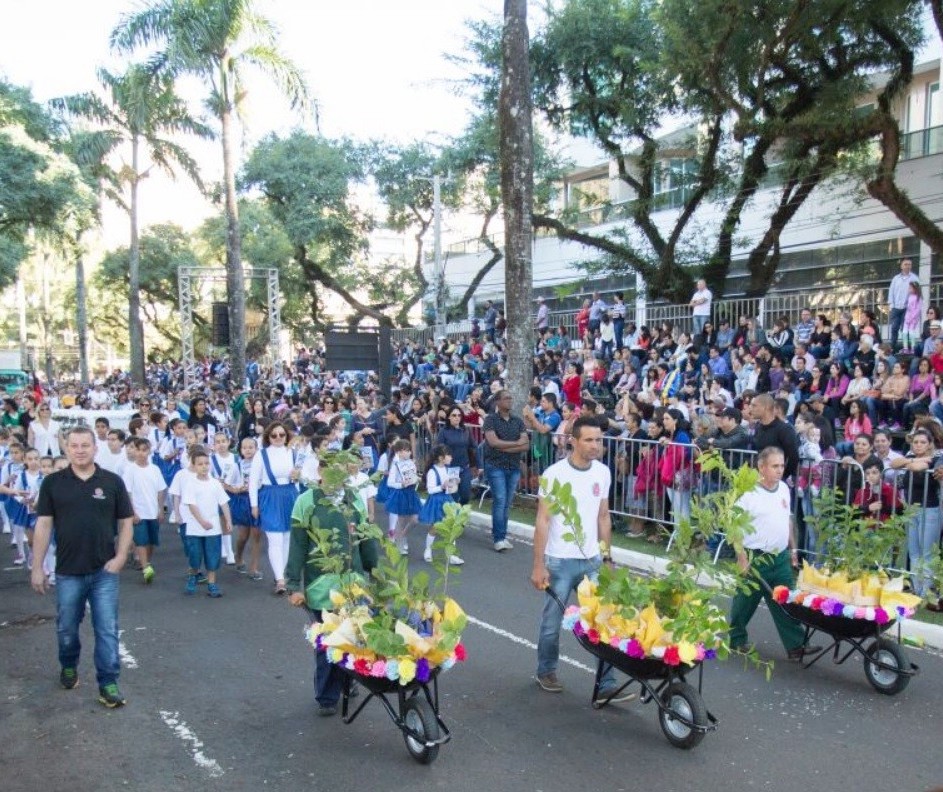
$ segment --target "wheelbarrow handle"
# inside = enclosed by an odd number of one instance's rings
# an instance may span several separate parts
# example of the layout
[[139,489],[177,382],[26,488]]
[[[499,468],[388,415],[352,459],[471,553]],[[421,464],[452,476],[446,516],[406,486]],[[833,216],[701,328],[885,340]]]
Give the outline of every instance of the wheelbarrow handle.
[[551,586],[547,585],[544,589],[545,593],[553,599],[557,604],[562,612],[565,612],[566,607],[565,603],[561,600],[553,590]]

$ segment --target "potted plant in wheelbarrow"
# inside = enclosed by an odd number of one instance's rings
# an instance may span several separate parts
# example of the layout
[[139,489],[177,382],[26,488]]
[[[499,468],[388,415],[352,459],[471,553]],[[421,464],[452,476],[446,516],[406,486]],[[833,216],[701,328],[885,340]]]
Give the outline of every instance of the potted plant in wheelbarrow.
[[[610,698],[633,684],[640,684],[642,702],[654,701],[658,707],[660,726],[669,742],[680,748],[694,748],[716,726],[716,719],[707,709],[702,696],[704,661],[729,657],[728,624],[724,611],[712,600],[718,594],[759,585],[741,574],[734,564],[713,564],[703,542],[720,531],[734,548],[742,551],[743,537],[753,530],[749,515],[735,504],[738,498],[755,487],[758,473],[746,466],[732,472],[716,452],[700,457],[702,471],[716,474],[725,481],[719,491],[694,499],[691,518],[680,521],[663,576],[642,576],[626,569],[603,564],[595,581],[585,577],[577,589],[577,604],[564,609],[563,624],[598,661],[593,698],[594,706],[606,706],[607,700],[597,700],[601,679],[611,666],[629,678]],[[563,538],[582,547],[584,533],[570,484],[541,482],[548,511],[559,517],[570,531]],[[744,659],[765,667],[768,675],[773,664],[760,661],[754,649]],[[688,674],[697,671],[697,686],[687,682]],[[715,588],[709,591],[703,584],[710,580]]]
[[[431,763],[451,734],[439,716],[438,675],[466,658],[461,636],[467,620],[460,606],[448,594],[450,576],[459,572],[445,561],[455,553],[455,544],[469,520],[470,508],[447,503],[443,520],[436,524],[436,539],[433,547],[435,579],[424,571],[410,575],[408,561],[358,507],[358,493],[351,485],[350,472],[361,465],[361,456],[354,451],[330,455],[320,469],[321,506],[341,512],[350,528],[349,541],[339,542],[335,529],[320,526],[315,518],[308,521],[313,560],[322,573],[305,590],[308,609],[321,612],[321,620],[312,622],[306,630],[306,639],[345,675],[342,709],[345,724],[353,721],[372,698],[377,698],[403,733],[409,753],[420,763]],[[359,572],[356,555],[365,543],[381,549],[368,574]],[[349,713],[352,684],[356,682],[369,693],[353,712]]]
[[[803,667],[808,667],[830,652],[835,663],[839,665],[857,653],[863,657],[865,675],[871,685],[881,694],[894,695],[903,691],[919,668],[910,662],[901,642],[901,622],[913,615],[923,598],[906,590],[915,579],[918,587],[927,592],[940,590],[943,579],[943,568],[938,547],[924,560],[914,563],[909,572],[902,569],[909,531],[919,528],[920,509],[900,503],[882,504],[878,498],[873,509],[867,498],[855,497],[856,502],[846,503],[842,494],[830,492],[816,499],[812,513],[807,519],[814,529],[818,541],[812,564],[805,561],[794,587],[777,586],[772,592],[773,598],[787,614],[805,626],[807,639],[818,632],[832,640],[827,650]],[[896,624],[896,639],[887,636]]]

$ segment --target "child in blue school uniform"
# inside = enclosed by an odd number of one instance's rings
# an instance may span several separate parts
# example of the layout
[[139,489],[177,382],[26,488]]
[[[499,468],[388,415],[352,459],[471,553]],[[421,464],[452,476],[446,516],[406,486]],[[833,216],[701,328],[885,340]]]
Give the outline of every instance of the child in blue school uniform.
[[389,516],[389,532],[400,553],[404,555],[408,554],[408,530],[416,522],[422,504],[416,491],[418,477],[415,464],[411,458],[411,445],[408,440],[398,439],[391,446],[393,455],[387,477],[387,496],[384,505]]
[[[430,526],[426,539],[424,554],[424,561],[432,563],[432,549],[435,537],[434,525],[443,519],[445,504],[455,502],[451,494],[457,491],[458,479],[448,471],[452,460],[451,452],[448,446],[441,444],[432,448],[431,461],[426,476],[426,489],[428,496],[418,515],[419,522]],[[457,555],[450,555],[449,563],[453,565],[462,565],[465,561]]]

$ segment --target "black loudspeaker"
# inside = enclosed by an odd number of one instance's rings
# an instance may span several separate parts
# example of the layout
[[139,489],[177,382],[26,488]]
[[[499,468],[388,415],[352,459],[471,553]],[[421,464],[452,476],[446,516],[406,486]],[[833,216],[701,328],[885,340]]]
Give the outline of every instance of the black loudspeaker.
[[224,302],[214,302],[212,305],[212,345],[219,347],[228,347],[230,343],[230,334],[228,304]]

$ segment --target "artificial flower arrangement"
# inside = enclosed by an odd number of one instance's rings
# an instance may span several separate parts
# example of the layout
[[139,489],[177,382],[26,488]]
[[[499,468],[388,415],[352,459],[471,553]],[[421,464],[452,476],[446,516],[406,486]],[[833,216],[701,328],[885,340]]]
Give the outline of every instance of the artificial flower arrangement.
[[[359,676],[390,680],[404,686],[414,681],[425,683],[439,670],[447,670],[467,657],[460,637],[468,620],[460,606],[448,596],[449,575],[459,572],[443,561],[455,552],[455,542],[463,532],[470,515],[470,508],[447,503],[443,520],[437,524],[433,551],[438,575],[434,583],[426,571],[409,576],[408,560],[356,506],[356,494],[349,485],[349,474],[362,463],[357,450],[329,455],[321,469],[322,504],[343,512],[351,529],[346,552],[341,552],[333,530],[313,525],[307,530],[314,546],[312,555],[322,574],[308,590],[308,606],[321,611],[322,619],[306,628],[305,639],[332,662]],[[369,575],[357,572],[353,555],[369,544],[383,549]]]
[[[815,557],[816,567],[804,562],[794,590],[780,585],[773,590],[774,599],[781,604],[797,604],[830,616],[872,621],[882,626],[893,620],[913,616],[922,598],[904,591],[905,575],[891,576],[887,568],[907,542],[907,533],[913,509],[905,509],[879,521],[868,516],[857,506],[846,504],[839,494],[821,495],[815,502],[814,515],[806,518],[812,523],[819,541],[819,551]],[[939,558],[933,560],[926,572],[936,582],[941,578]]]
[[[585,577],[577,589],[578,604],[565,609],[563,627],[589,643],[609,645],[636,660],[655,659],[672,666],[687,665],[729,656],[728,623],[725,614],[712,600],[717,591],[707,591],[697,583],[703,572],[719,582],[721,592],[729,593],[741,587],[754,587],[759,584],[743,577],[733,565],[716,568],[702,546],[701,539],[721,530],[732,547],[742,550],[743,537],[753,531],[749,515],[735,503],[741,495],[754,489],[759,475],[747,465],[731,471],[716,451],[700,457],[702,472],[723,478],[725,486],[718,492],[694,499],[691,519],[682,520],[669,553],[666,575],[642,577],[626,569],[602,565],[595,581]],[[558,515],[569,530],[563,538],[582,547],[584,534],[570,485],[541,481],[542,495],[550,513]],[[773,664],[761,661],[754,649],[746,658],[770,672]]]

